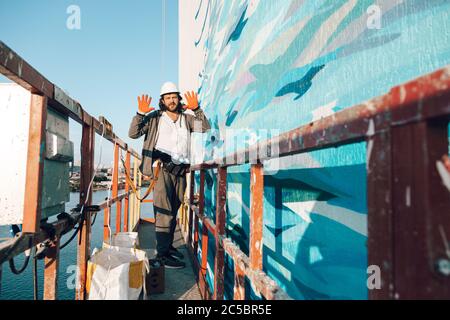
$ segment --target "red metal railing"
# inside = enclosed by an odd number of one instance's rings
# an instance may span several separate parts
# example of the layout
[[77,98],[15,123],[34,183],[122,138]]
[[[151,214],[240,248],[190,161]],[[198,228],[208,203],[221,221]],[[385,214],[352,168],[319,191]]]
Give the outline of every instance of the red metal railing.
[[[62,235],[72,230],[74,224],[67,219],[59,220],[51,225],[56,236],[50,237],[46,230],[41,229],[40,222],[44,156],[45,136],[47,105],[82,124],[80,194],[79,204],[92,205],[92,189],[88,190],[89,185],[94,173],[94,155],[95,133],[101,135],[106,139],[114,144],[114,169],[112,187],[112,199],[99,205],[104,211],[104,241],[109,241],[110,235],[109,230],[111,206],[116,205],[116,232],[121,231],[122,221],[121,202],[125,198],[123,230],[135,227],[139,217],[138,212],[137,199],[133,198],[133,205],[131,209],[129,205],[130,189],[127,181],[124,194],[118,195],[119,149],[126,150],[126,168],[130,173],[130,156],[134,158],[134,168],[141,156],[116,136],[107,122],[101,122],[87,113],[78,102],[69,97],[60,89],[45,78],[12,50],[0,41],[0,72],[7,77],[31,92],[30,115],[30,128],[25,193],[23,231],[19,237],[0,243],[0,263],[6,261],[46,240],[51,240],[45,260],[44,279],[44,299],[57,299],[57,287],[60,240]],[[87,263],[90,253],[91,223],[91,213],[87,212],[82,228],[78,235],[78,248],[77,252],[78,282],[80,286],[76,291],[76,299],[86,299],[85,289],[87,269]],[[135,168],[134,181],[138,190],[140,187],[140,179]],[[72,217],[76,221],[80,221],[81,215],[77,214]],[[131,211],[131,222],[129,215]]]
[[[245,295],[244,276],[248,277],[254,287],[268,299],[286,298],[286,294],[262,271],[262,249],[264,173],[262,164],[265,160],[363,141],[367,141],[368,223],[368,264],[381,267],[382,289],[369,291],[370,299],[423,298],[450,298],[450,278],[444,266],[450,264],[448,236],[450,232],[450,190],[445,187],[443,181],[450,181],[449,165],[446,172],[438,171],[436,165],[441,161],[448,162],[448,126],[450,115],[450,66],[395,87],[387,94],[287,132],[279,136],[228,156],[191,167],[189,227],[186,237],[198,272],[198,281],[203,298],[222,299],[224,290],[224,250],[233,259],[235,268],[234,299],[243,299]],[[255,161],[251,166],[251,181],[250,245],[248,258],[231,240],[224,238],[227,167],[249,162],[255,154]],[[215,223],[204,215],[204,200],[205,170],[217,168],[217,207]],[[214,290],[211,294],[206,281],[206,275],[208,248],[208,231],[216,238]],[[196,171],[200,171],[199,204],[193,204],[195,186],[193,176]],[[202,220],[202,252],[201,261],[197,261],[199,235],[198,220]],[[278,154],[261,154],[258,150],[268,150],[274,145],[278,146]],[[405,192],[408,192],[409,202],[405,202]],[[245,159],[244,163],[237,159]]]

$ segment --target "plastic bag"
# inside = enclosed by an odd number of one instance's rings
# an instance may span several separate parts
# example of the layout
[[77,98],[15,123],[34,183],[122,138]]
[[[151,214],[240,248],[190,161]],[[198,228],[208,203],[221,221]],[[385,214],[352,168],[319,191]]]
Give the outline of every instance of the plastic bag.
[[113,235],[111,245],[114,246],[122,247],[127,248],[139,248],[138,233],[136,232],[120,232],[118,233]]
[[146,297],[145,278],[149,270],[149,263],[145,251],[132,248],[126,248],[114,246],[105,246],[103,249],[96,251],[88,262],[86,290],[87,291],[89,300],[137,300],[143,288],[144,290],[144,300]]

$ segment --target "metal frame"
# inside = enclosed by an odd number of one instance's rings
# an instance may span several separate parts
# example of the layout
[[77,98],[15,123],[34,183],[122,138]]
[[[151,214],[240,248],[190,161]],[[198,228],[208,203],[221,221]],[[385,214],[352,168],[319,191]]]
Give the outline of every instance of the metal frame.
[[45,135],[47,112],[46,104],[47,100],[45,96],[35,94],[31,94],[30,109],[30,114],[29,135],[25,185],[24,200],[23,232],[36,232],[40,229],[41,211],[42,189],[44,161],[45,155],[45,144],[46,140]]
[[[115,178],[113,184],[113,199],[100,204],[100,208],[104,210],[104,238],[106,242],[109,238],[110,205],[117,204],[117,222],[121,222],[121,200],[125,198],[124,230],[130,229],[128,222],[128,199],[130,192],[127,188],[124,194],[118,195],[118,170],[119,166],[118,155],[119,147],[127,152],[127,163],[129,167],[131,155],[134,160],[135,168],[134,181],[139,191],[141,178],[136,171],[137,160],[141,160],[141,156],[116,136],[108,123],[100,121],[88,114],[77,101],[71,98],[55,85],[49,81],[0,40],[0,72],[7,77],[31,92],[30,117],[30,127],[25,194],[23,232],[17,237],[0,243],[0,264],[40,243],[50,239],[50,246],[45,260],[44,281],[44,299],[56,299],[59,258],[59,242],[62,235],[72,230],[73,224],[80,221],[81,214],[75,214],[69,219],[59,220],[51,225],[55,234],[50,236],[45,230],[40,228],[41,199],[44,150],[42,146],[45,142],[45,130],[47,105],[68,116],[82,125],[81,159],[80,204],[92,205],[92,190],[88,191],[89,184],[94,173],[94,154],[95,132],[115,144]],[[76,299],[86,299],[85,287],[87,268],[90,250],[91,216],[87,211],[81,231],[78,235],[78,250],[77,254],[78,274],[80,287],[76,291]],[[133,224],[137,221],[139,214],[139,203],[135,201],[136,206],[132,208]],[[121,227],[119,223],[115,230],[120,231]]]
[[[127,195],[125,198],[124,214],[124,218],[123,227],[124,232],[128,232],[129,228],[129,198]],[[126,172],[130,172],[130,154],[127,150],[126,155],[125,166]],[[130,187],[127,179],[126,178],[125,185],[125,194],[128,194]]]
[[[114,150],[114,166],[112,180],[112,195],[113,197],[117,197],[118,193],[119,163],[119,146],[115,143]],[[121,201],[120,201],[116,203],[116,233],[120,232],[121,230]]]
[[[188,242],[188,248],[196,270],[198,270],[197,279],[202,298],[219,300],[224,298],[224,256],[225,252],[233,259],[235,268],[235,282],[234,299],[245,299],[245,289],[244,280],[247,276],[256,290],[269,300],[287,300],[291,298],[262,270],[262,226],[263,216],[262,207],[263,175],[262,164],[252,165],[252,184],[251,191],[252,203],[251,210],[254,221],[260,221],[252,227],[251,235],[250,258],[243,253],[231,240],[225,237],[226,207],[226,179],[227,171],[226,167],[220,167],[217,174],[218,180],[216,215],[216,224],[204,214],[204,187],[205,179],[204,168],[200,172],[200,191],[198,204],[191,203],[190,207],[193,215],[188,216],[190,221],[202,222],[202,249],[201,262],[197,261],[198,245],[199,238],[194,235],[193,241]],[[214,291],[210,292],[206,279],[209,232],[215,237],[216,251],[214,269]],[[193,231],[193,227],[190,223],[189,234]],[[194,189],[194,182],[190,185]],[[191,180],[193,175],[191,170]]]
[[[95,136],[92,126],[84,124],[82,129],[81,154],[80,195],[80,203],[89,206],[92,204],[92,189],[88,189],[91,180],[94,174],[94,158]],[[86,297],[86,292],[85,287],[87,276],[87,268],[90,252],[91,220],[91,217],[88,213],[84,218],[82,228],[78,234],[78,239],[77,262],[78,270],[77,274],[79,286],[76,290],[76,300],[84,300]]]

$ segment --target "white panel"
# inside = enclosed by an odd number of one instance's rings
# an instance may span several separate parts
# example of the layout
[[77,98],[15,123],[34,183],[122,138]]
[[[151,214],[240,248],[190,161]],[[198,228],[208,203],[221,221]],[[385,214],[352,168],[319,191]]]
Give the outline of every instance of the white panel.
[[[204,44],[209,26],[207,14],[208,0],[182,0],[178,2],[179,4],[179,89],[183,93],[189,90],[197,91],[201,83],[199,75],[202,71],[204,59]],[[201,36],[204,18],[207,18],[204,29],[202,38]],[[196,48],[195,42],[202,39]],[[195,18],[197,11],[199,12],[196,21]],[[203,23],[198,23],[199,20]]]
[[16,84],[0,84],[0,132],[2,148],[2,155],[0,159],[0,225],[21,224],[23,217],[26,166],[28,145],[29,119],[29,115],[31,96],[29,92]]

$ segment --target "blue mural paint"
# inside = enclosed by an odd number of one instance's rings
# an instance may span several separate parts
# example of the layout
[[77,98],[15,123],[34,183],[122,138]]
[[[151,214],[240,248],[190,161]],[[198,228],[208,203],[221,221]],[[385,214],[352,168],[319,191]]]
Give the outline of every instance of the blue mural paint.
[[312,85],[312,81],[313,79],[325,65],[322,65],[317,67],[313,67],[308,71],[304,77],[297,81],[288,84],[279,90],[274,96],[278,97],[292,93],[298,95],[293,100],[297,100],[300,98],[309,90]]
[[199,19],[198,18],[198,16],[200,12],[203,2],[203,0],[201,0],[196,13],[195,16],[195,20]]
[[284,226],[281,228],[275,228],[268,226],[266,226],[267,229],[274,234],[275,238],[283,232],[290,229],[291,228],[295,226],[296,225],[287,225],[289,226]]
[[228,39],[227,44],[231,41],[235,41],[238,40],[248,20],[249,19],[244,19],[244,18],[246,14],[247,8],[246,6],[235,28]]
[[[223,129],[238,129],[236,136],[243,135],[243,130],[276,129],[284,132],[388,92],[391,87],[418,77],[450,63],[450,2],[443,0],[429,1],[365,0],[355,1],[345,0],[333,1],[329,0],[243,1],[239,2],[211,0],[206,19],[197,19],[194,23],[203,26],[201,38],[195,44],[203,48],[200,79],[202,104],[213,128],[206,142],[207,160],[217,157],[224,145]],[[264,198],[264,244],[263,253],[264,269],[293,299],[367,299],[367,194],[366,143],[355,143],[282,159],[277,172],[265,175]],[[228,169],[227,214],[227,235],[248,254],[250,190],[249,164]],[[205,215],[215,219],[215,206],[216,179],[214,170],[206,170]],[[367,7],[377,3],[381,6],[381,29],[370,29],[367,25]],[[232,259],[227,259],[225,274],[228,280],[233,278]],[[233,297],[233,287],[226,282],[225,294],[227,298]],[[247,283],[247,297],[260,299]],[[242,137],[239,146],[244,147],[256,142]],[[213,265],[210,255],[214,255],[213,248],[208,255],[208,262]],[[212,283],[212,275],[208,274],[208,283]],[[264,138],[255,133],[256,141]]]
[[323,294],[304,284],[300,281],[296,279],[294,279],[294,284],[299,288],[304,299],[311,300],[328,299],[332,298],[329,295]]
[[226,126],[230,126],[238,114],[238,111],[236,110],[234,110],[229,113],[228,112],[226,123],[225,121]]
[[[195,46],[197,47],[201,40],[203,36],[204,31],[206,23],[208,19],[208,14],[210,6],[210,1],[208,1],[208,3],[206,11],[207,13],[204,18],[202,29],[199,39],[195,42]],[[200,8],[199,9],[200,11]]]
[[238,113],[238,111],[233,109],[236,105],[238,101],[238,99],[235,99],[231,104],[227,113],[226,112],[227,118],[224,125],[229,126],[230,126],[236,117]]

